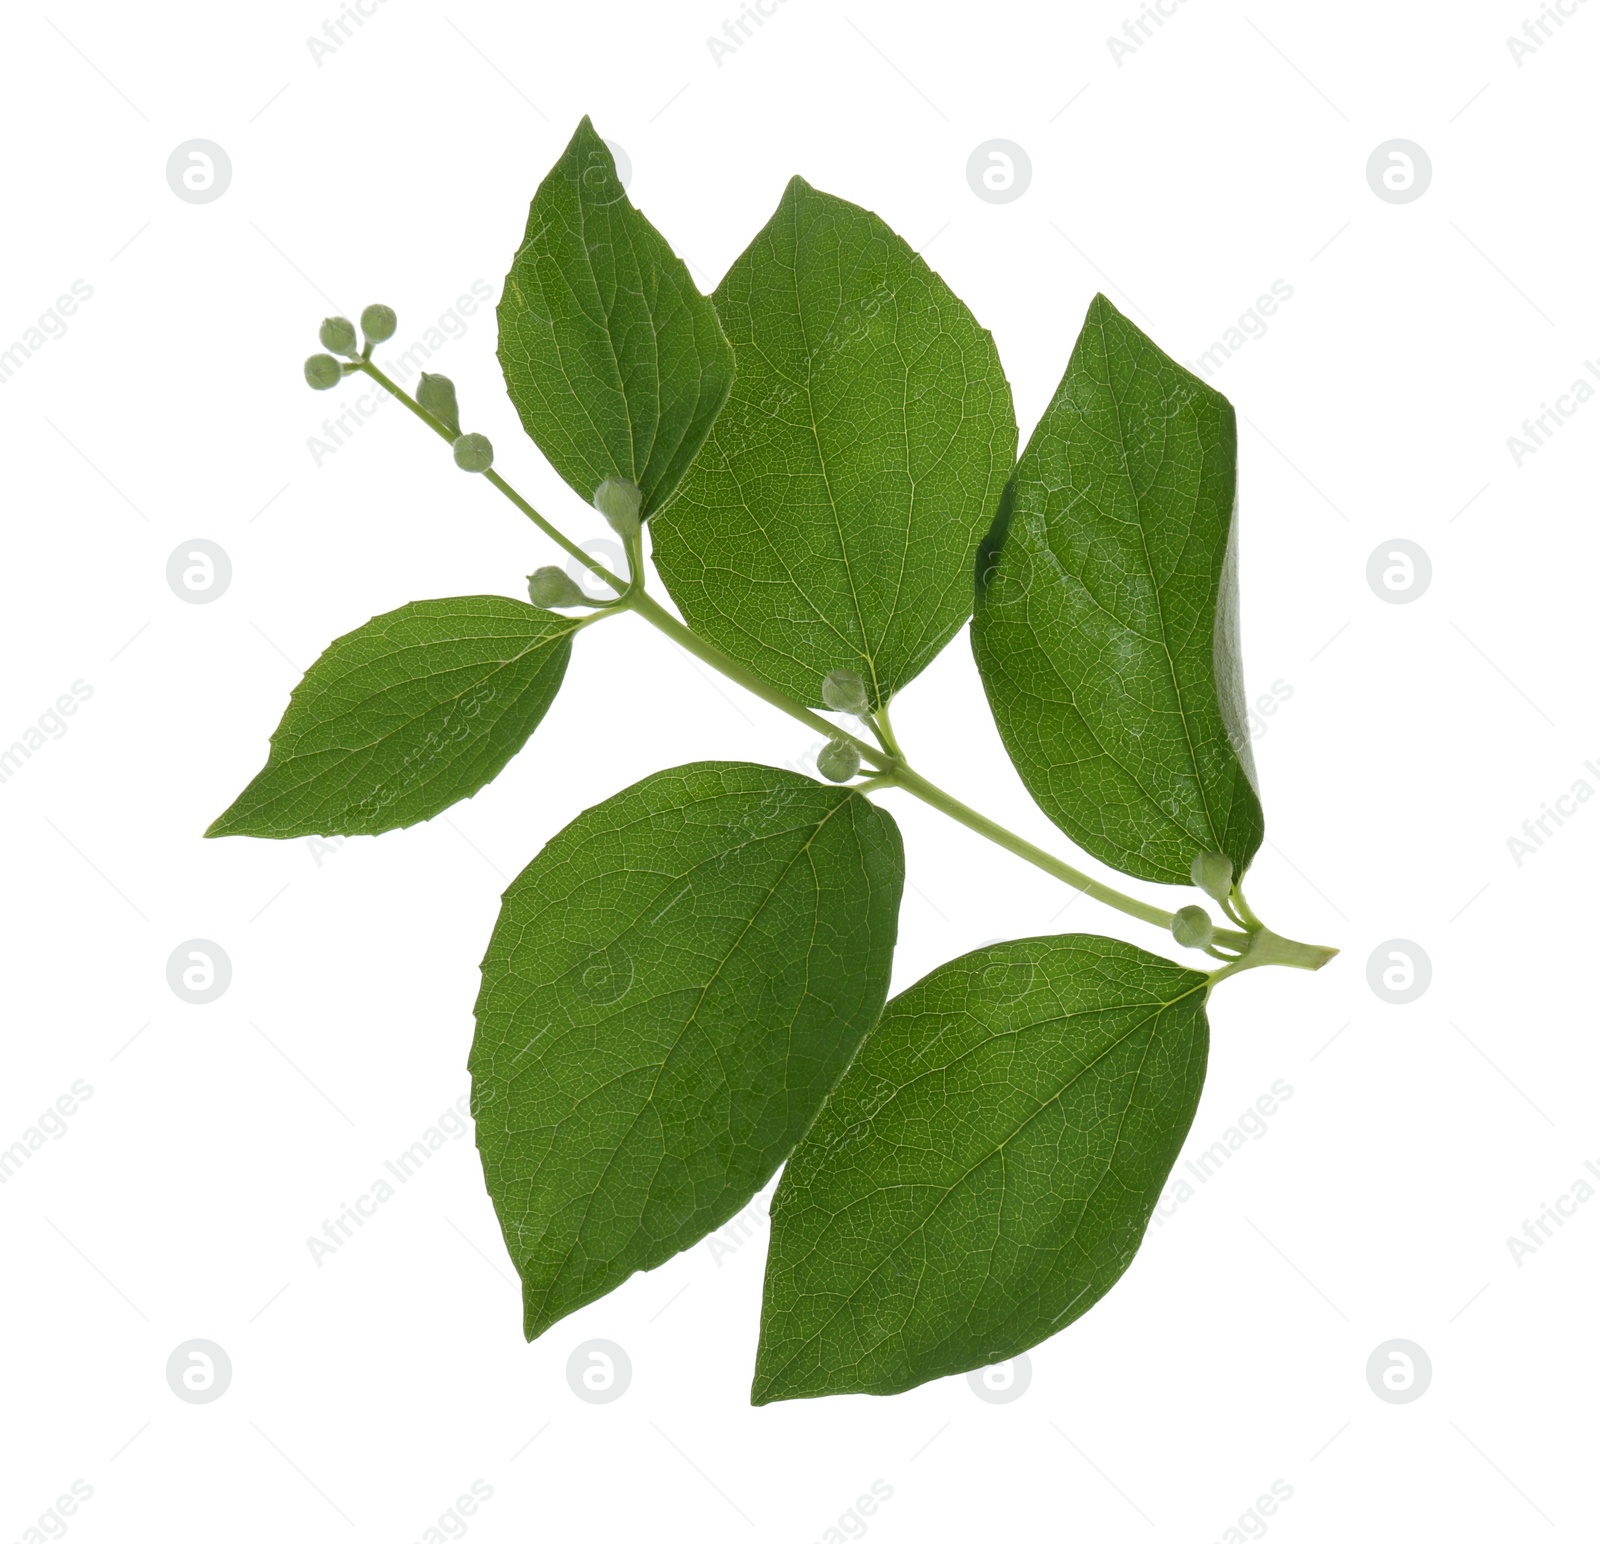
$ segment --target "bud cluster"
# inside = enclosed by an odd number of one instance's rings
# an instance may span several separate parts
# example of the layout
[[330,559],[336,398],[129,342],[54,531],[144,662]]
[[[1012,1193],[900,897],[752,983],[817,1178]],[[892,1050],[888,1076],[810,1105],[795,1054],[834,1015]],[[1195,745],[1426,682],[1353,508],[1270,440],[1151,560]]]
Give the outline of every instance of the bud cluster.
[[[310,356],[303,365],[306,383],[316,390],[328,390],[369,358],[375,346],[393,337],[397,326],[396,312],[384,304],[371,304],[362,311],[359,325],[364,344],[358,352],[356,326],[347,317],[326,317],[319,330],[319,340],[327,352]],[[493,449],[488,437],[477,433],[462,433],[454,383],[446,376],[423,372],[416,394],[417,404],[448,432],[456,465],[467,472],[482,473],[489,471],[493,463]]]

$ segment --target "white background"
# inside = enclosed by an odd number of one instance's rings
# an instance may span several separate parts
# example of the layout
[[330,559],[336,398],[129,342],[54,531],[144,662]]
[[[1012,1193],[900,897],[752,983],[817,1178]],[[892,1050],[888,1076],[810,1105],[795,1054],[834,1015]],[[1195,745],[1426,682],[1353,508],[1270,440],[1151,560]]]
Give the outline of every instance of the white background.
[[[0,1189],[0,1541],[21,1540],[76,1478],[94,1493],[65,1523],[82,1540],[419,1540],[477,1479],[494,1494],[465,1524],[477,1539],[734,1540],[1046,1538],[1216,1540],[1594,1537],[1597,1200],[1518,1264],[1505,1242],[1600,1160],[1592,970],[1600,806],[1585,805],[1518,867],[1506,840],[1600,761],[1593,683],[1597,404],[1517,466],[1505,442],[1600,356],[1593,187],[1600,4],[1585,4],[1519,67],[1505,43],[1528,13],[1517,3],[1186,4],[1119,66],[1107,46],[1133,2],[967,7],[790,0],[720,66],[706,44],[729,12],[714,4],[435,8],[387,0],[319,66],[306,43],[331,14],[313,4],[52,7],[5,21],[3,345],[82,279],[93,296],[0,387],[6,533],[1,744],[23,736],[77,680],[93,694],[0,788],[6,969],[0,1146],[82,1078],[94,1092]],[[816,748],[791,722],[719,684],[633,621],[591,629],[537,738],[490,789],[427,826],[317,854],[308,844],[199,839],[260,762],[291,685],[334,635],[412,598],[521,589],[553,549],[391,403],[318,466],[307,443],[358,391],[308,392],[299,375],[323,315],[387,301],[408,344],[481,279],[496,295],[536,185],[585,111],[632,159],[631,194],[712,288],[796,173],[883,214],[994,330],[1026,437],[1061,373],[1088,300],[1102,288],[1178,359],[1194,359],[1279,279],[1294,296],[1211,377],[1240,411],[1244,637],[1250,694],[1293,688],[1255,745],[1269,827],[1250,893],[1275,928],[1344,949],[1320,975],[1262,970],[1220,988],[1192,1157],[1281,1078],[1294,1090],[1258,1136],[1153,1230],[1124,1281],[1082,1321],[1034,1351],[1027,1393],[993,1405],[957,1377],[899,1396],[748,1407],[766,1224],[690,1251],[524,1345],[514,1282],[468,1135],[456,1140],[320,1268],[305,1243],[463,1094],[478,964],[504,884],[574,813],[661,765],[712,756],[797,764]],[[987,940],[1078,927],[1168,946],[894,794],[910,857],[895,987]],[[901,698],[896,728],[928,775],[1060,853],[1071,847],[1030,804],[1000,750],[963,636]],[[483,309],[437,358],[510,479],[575,534],[601,530],[518,430]],[[227,950],[233,984],[208,1007],[179,1001],[165,981],[168,954],[193,937]],[[225,548],[234,578],[214,604],[183,604],[165,582],[168,555],[195,537]],[[222,1399],[190,1405],[167,1387],[168,1353],[195,1337],[224,1346],[234,1373]],[[1368,154],[1392,137],[1423,145],[1434,170],[1425,196],[1397,206],[1368,187]],[[1368,555],[1395,537],[1421,544],[1434,579],[1413,604],[1385,604],[1366,583]],[[1423,1398],[1391,1405],[1367,1386],[1368,1354],[1395,1337],[1423,1346],[1434,1370]],[[225,147],[233,181],[208,205],[173,196],[166,159],[193,137]],[[973,195],[966,158],[993,137],[1025,147],[1033,180],[1005,206]],[[575,1398],[565,1364],[591,1338],[625,1347],[633,1382],[613,1404]],[[1429,991],[1397,1007],[1368,987],[1368,956],[1397,937],[1431,957]],[[1248,1515],[1275,1479],[1293,1494],[1271,1517]],[[875,1479],[893,1493],[871,1516],[850,1511]]]

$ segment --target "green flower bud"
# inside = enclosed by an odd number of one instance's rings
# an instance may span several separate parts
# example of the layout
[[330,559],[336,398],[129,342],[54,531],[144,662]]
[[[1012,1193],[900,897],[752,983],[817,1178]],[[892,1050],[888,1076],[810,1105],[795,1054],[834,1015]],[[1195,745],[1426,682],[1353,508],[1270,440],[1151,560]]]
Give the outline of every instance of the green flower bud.
[[616,532],[626,540],[630,540],[638,533],[640,522],[639,512],[642,499],[641,490],[629,480],[618,477],[607,477],[596,488],[593,498],[594,505]]
[[423,372],[416,390],[416,399],[421,407],[444,425],[454,439],[461,435],[459,412],[454,385],[448,377]]
[[493,451],[491,443],[486,436],[476,433],[468,433],[460,436],[453,443],[453,454],[457,466],[463,470],[474,473],[483,473],[489,470],[493,462]]
[[324,319],[320,327],[319,338],[324,348],[335,354],[353,355],[356,351],[357,339],[354,325],[343,316]]
[[363,310],[360,320],[362,333],[369,344],[377,344],[388,340],[394,335],[397,325],[396,313],[389,306],[374,303]]
[[1170,926],[1173,937],[1181,945],[1188,948],[1205,949],[1211,944],[1213,933],[1213,921],[1203,907],[1192,905],[1183,908],[1174,914]]
[[818,753],[817,762],[818,770],[825,779],[837,783],[844,783],[859,772],[861,764],[860,754],[855,746],[844,740],[832,740]]
[[824,703],[830,710],[858,715],[863,715],[869,711],[869,703],[863,677],[857,671],[841,668],[830,672],[823,678],[822,695]]
[[309,357],[305,362],[304,370],[305,379],[308,385],[317,390],[327,390],[338,384],[342,378],[343,372],[339,361],[329,354],[317,354]]
[[1221,853],[1213,851],[1205,851],[1196,855],[1191,864],[1190,871],[1192,883],[1215,900],[1225,905],[1231,894],[1233,882],[1233,866],[1231,860]]
[[592,604],[579,585],[561,568],[553,565],[541,567],[528,577],[529,598],[536,607],[547,608]]

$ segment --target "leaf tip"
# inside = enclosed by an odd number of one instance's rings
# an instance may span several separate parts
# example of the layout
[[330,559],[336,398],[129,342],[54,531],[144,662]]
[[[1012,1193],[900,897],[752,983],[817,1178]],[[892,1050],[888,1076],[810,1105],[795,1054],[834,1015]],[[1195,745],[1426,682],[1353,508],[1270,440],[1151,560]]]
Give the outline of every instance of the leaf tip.
[[203,833],[203,839],[212,839],[226,836],[248,834],[237,821],[237,800],[211,822]]

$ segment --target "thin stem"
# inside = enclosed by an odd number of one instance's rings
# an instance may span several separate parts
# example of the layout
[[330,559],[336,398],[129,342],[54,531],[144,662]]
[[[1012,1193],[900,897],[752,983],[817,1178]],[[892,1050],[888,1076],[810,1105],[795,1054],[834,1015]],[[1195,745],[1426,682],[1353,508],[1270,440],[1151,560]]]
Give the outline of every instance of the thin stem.
[[[893,783],[977,833],[1091,897],[1130,916],[1169,931],[1173,913],[1127,895],[1096,880],[1007,829],[947,793],[902,763],[889,774]],[[1237,936],[1219,932],[1216,936],[1226,942]]]
[[662,607],[644,589],[636,589],[623,604],[698,658],[767,702],[830,739],[841,739],[853,745],[867,764],[877,771],[892,765],[892,759],[882,750],[846,732],[771,685],[713,644],[691,631]]
[[[628,590],[628,582],[615,574],[563,534],[539,513],[492,468],[482,476],[508,499],[545,534],[585,567],[621,594]],[[367,374],[410,409],[412,413],[448,443],[455,441],[448,428],[369,360],[361,358],[354,367]]]
[[1236,884],[1233,888],[1232,896],[1233,908],[1237,919],[1253,931],[1261,929],[1264,925],[1249,906],[1244,896],[1241,886]]
[[890,720],[888,706],[886,702],[878,711],[876,715],[869,716],[867,720],[889,753],[897,759],[904,760],[904,755],[894,734]]
[[[891,728],[886,705],[864,719],[882,745],[876,747],[843,730],[772,685],[669,614],[644,590],[642,535],[627,542],[630,574],[623,580],[554,527],[492,468],[484,477],[554,542],[618,593],[585,621],[630,609],[697,658],[824,737],[852,744],[873,774],[854,787],[863,792],[899,787],[980,835],[1101,903],[1170,933],[1172,913],[1105,885],[966,805],[913,770],[905,760]],[[1213,942],[1239,950],[1239,955],[1210,976],[1211,986],[1235,972],[1269,963],[1316,970],[1339,951],[1280,938],[1261,925],[1236,886],[1232,898],[1237,908],[1222,906],[1233,921],[1243,919],[1249,931],[1215,930]],[[449,444],[455,440],[449,429],[392,380],[365,353],[346,368],[369,375]]]

